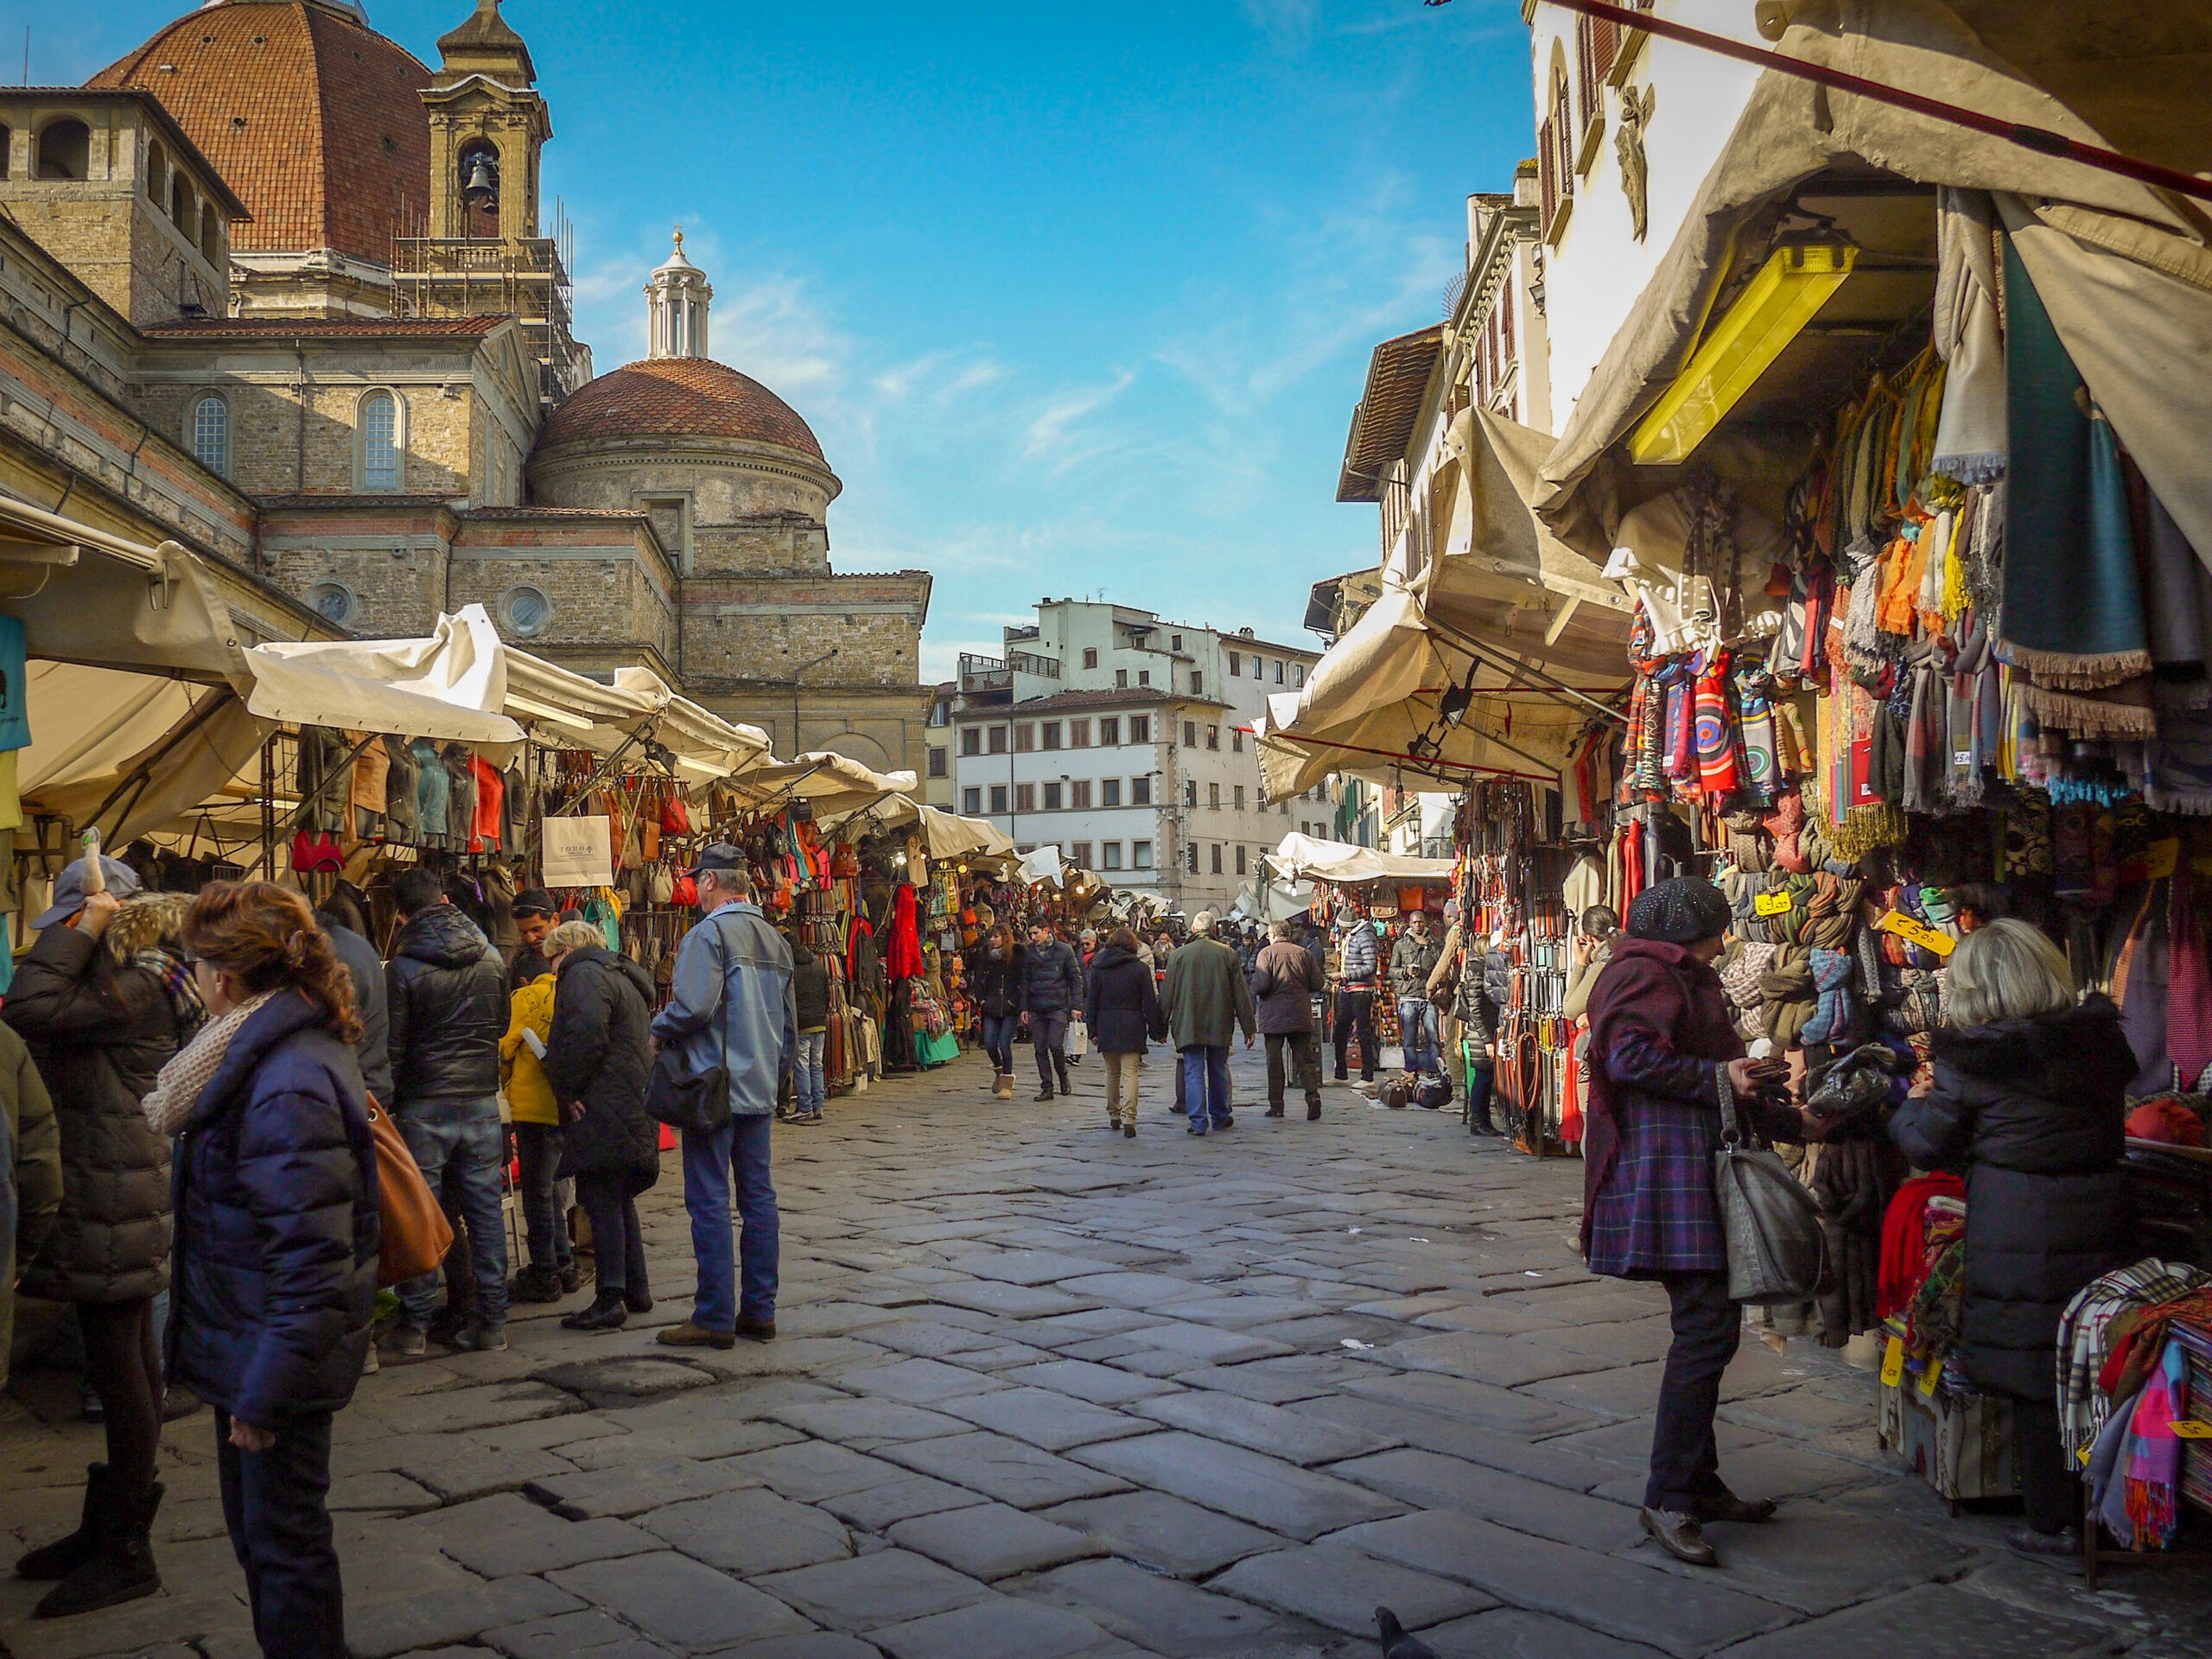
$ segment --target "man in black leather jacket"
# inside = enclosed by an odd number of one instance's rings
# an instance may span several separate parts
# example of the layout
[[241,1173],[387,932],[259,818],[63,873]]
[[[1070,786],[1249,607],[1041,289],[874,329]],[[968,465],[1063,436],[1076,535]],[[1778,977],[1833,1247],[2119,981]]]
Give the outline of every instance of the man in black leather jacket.
[[[506,1347],[507,1261],[501,1206],[501,1169],[506,1151],[497,1099],[499,1078],[499,1044],[509,1020],[506,970],[499,953],[479,927],[445,898],[436,874],[419,868],[403,872],[392,887],[402,925],[385,971],[392,1084],[391,1113],[430,1188],[448,1194],[465,1229],[475,1285],[474,1321],[449,1338],[464,1350],[499,1350]],[[394,1357],[422,1356],[436,1306],[437,1274],[433,1272],[399,1286],[403,1316],[390,1341]]]

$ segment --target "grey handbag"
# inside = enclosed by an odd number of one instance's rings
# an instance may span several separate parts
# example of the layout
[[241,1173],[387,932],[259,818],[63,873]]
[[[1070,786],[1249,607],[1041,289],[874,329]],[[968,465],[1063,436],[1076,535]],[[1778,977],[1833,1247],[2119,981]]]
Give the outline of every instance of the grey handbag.
[[1774,1153],[1745,1141],[1725,1066],[1715,1070],[1723,1127],[1722,1144],[1713,1158],[1716,1200],[1727,1252],[1730,1296],[1735,1302],[1754,1305],[1789,1304],[1813,1300],[1822,1277],[1824,1240],[1815,1199]]

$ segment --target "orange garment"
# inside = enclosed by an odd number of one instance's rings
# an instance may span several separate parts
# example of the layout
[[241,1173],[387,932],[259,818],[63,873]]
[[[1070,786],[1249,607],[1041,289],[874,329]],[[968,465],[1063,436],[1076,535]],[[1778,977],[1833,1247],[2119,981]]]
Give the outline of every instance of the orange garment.
[[476,786],[471,848],[472,851],[500,850],[505,782],[502,774],[479,756],[473,757],[472,764]]
[[381,817],[386,810],[386,789],[389,770],[389,757],[382,742],[370,740],[369,734],[348,731],[345,734],[353,747],[365,744],[353,763],[349,797],[352,805]]
[[1877,626],[1880,632],[1909,638],[1912,636],[1916,600],[1924,574],[1927,552],[1925,536],[1910,541],[1901,538],[1889,546],[1883,554],[1877,609]]

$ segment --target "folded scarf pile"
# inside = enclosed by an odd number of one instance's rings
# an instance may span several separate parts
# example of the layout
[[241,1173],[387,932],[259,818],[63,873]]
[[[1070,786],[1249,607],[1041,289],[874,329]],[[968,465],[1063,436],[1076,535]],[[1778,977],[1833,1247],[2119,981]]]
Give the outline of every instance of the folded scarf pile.
[[2095,1442],[2113,1403],[2098,1383],[2108,1355],[2108,1336],[2113,1321],[2125,1311],[2173,1301],[2212,1284],[2212,1274],[2190,1265],[2151,1258],[2106,1274],[2077,1293],[2063,1313],[2056,1341],[2057,1361],[2056,1387],[2061,1437],[2070,1460]]
[[1964,1300],[1965,1208],[1961,1199],[1940,1197],[1929,1200],[1923,1223],[1927,1272],[1907,1311],[1907,1348],[1924,1356],[1942,1356],[1956,1344],[1960,1333]]
[[1966,1187],[1960,1176],[1940,1172],[1910,1179],[1899,1186],[1885,1215],[1877,1312],[1880,1319],[1902,1311],[1912,1299],[1927,1274],[1925,1213],[1929,1199],[1940,1196],[1964,1201]]

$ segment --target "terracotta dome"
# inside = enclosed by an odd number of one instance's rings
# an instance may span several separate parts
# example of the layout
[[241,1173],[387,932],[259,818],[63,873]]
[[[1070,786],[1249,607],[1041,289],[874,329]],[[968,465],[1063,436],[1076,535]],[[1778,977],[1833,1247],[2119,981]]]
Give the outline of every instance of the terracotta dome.
[[218,0],[169,23],[144,45],[91,78],[88,86],[141,87],[156,96],[253,213],[252,220],[234,226],[231,243],[240,252],[302,252],[326,248],[379,265],[389,264],[395,233],[416,233],[428,211],[431,166],[429,119],[418,92],[431,83],[431,72],[404,48],[369,29],[358,8],[338,0]]
[[824,454],[807,423],[773,392],[749,377],[710,359],[671,356],[634,362],[590,381],[558,406],[541,431],[537,448],[541,454],[562,444],[598,438],[649,436],[703,436],[772,445],[798,452],[827,468]]

